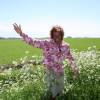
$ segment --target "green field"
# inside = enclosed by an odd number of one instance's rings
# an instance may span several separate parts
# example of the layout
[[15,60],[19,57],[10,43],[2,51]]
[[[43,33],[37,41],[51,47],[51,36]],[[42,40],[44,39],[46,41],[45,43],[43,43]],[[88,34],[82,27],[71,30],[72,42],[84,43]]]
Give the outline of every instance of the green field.
[[[20,40],[16,39],[14,40],[0,40],[0,65],[1,63],[0,70],[0,100],[50,100],[50,96],[51,94],[47,87],[48,82],[46,81],[45,80],[44,82],[46,73],[45,73],[43,64],[41,63],[37,63],[39,62],[43,59],[37,57],[41,55],[42,55],[40,49],[37,49],[32,47]],[[73,48],[72,53],[75,58],[75,63],[79,70],[79,74],[77,78],[78,79],[73,79],[73,74],[70,66],[68,62],[67,64],[67,61],[62,62],[64,63],[64,88],[63,93],[59,96],[58,96],[56,100],[100,100],[100,38],[96,39],[97,38],[68,38],[64,40],[70,44],[72,50]],[[28,56],[28,62],[30,57],[36,62],[35,64],[29,63],[24,63],[23,65],[23,62],[27,62],[27,59],[23,59],[27,56]],[[15,60],[13,66],[9,65]],[[33,55],[39,55],[36,57],[31,57]],[[97,47],[95,50],[95,47],[91,48],[92,46],[96,46]],[[19,63],[21,57],[22,58],[21,63]],[[27,51],[29,51],[29,53],[24,53]],[[77,51],[73,50],[76,49],[77,49]],[[2,65],[2,64],[6,64],[6,65]]]
[[[9,64],[13,62],[11,61],[17,60],[21,59],[20,58],[25,56],[25,52],[28,51],[29,51],[29,52],[28,56],[31,57],[33,55],[38,55],[38,56],[42,55],[41,50],[36,48],[34,48],[30,46],[21,40],[15,39],[14,40],[8,39],[2,40],[1,38],[0,43],[0,64]],[[73,48],[78,50],[79,51],[85,50],[89,47],[96,46],[99,51],[100,49],[100,38],[66,38],[65,41],[69,43],[71,47],[72,50]]]

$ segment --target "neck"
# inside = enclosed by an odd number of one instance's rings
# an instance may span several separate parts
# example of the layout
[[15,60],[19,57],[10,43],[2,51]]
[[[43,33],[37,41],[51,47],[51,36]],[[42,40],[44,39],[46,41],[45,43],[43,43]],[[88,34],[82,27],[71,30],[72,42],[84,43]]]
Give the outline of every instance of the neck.
[[58,45],[61,45],[63,43],[61,42],[56,42],[56,41],[54,42]]
[[51,39],[55,44],[60,45],[62,44],[62,40],[61,42],[57,42],[53,39]]

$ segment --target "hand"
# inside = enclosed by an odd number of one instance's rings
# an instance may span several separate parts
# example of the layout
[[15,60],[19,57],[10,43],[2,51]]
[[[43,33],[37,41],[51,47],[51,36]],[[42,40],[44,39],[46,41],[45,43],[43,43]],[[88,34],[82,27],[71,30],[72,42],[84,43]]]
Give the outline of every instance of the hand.
[[13,25],[15,31],[20,35],[24,34],[23,33],[21,27],[21,25],[18,26],[15,22]]

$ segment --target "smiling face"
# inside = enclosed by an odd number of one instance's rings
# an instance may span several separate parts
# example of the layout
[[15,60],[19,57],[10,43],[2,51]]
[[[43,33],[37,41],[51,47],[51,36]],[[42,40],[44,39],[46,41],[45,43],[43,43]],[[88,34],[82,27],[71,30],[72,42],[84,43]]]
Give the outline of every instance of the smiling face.
[[51,38],[52,39],[58,44],[61,44],[63,39],[64,33],[63,29],[59,26],[54,26],[51,30],[50,32]]

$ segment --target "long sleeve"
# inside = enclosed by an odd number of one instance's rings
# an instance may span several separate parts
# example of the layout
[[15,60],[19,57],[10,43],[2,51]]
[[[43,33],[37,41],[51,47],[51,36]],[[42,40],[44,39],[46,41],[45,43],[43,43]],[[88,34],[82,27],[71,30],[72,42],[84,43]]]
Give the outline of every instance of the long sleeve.
[[21,36],[26,43],[28,43],[28,44],[33,46],[34,47],[38,48],[43,49],[44,47],[47,42],[47,40],[43,40],[33,39],[26,34],[24,32]]
[[74,73],[75,74],[76,74],[78,70],[76,65],[75,62],[75,61],[70,50],[70,46],[68,44],[67,48],[66,59],[68,59],[69,62],[71,66],[71,68]]

